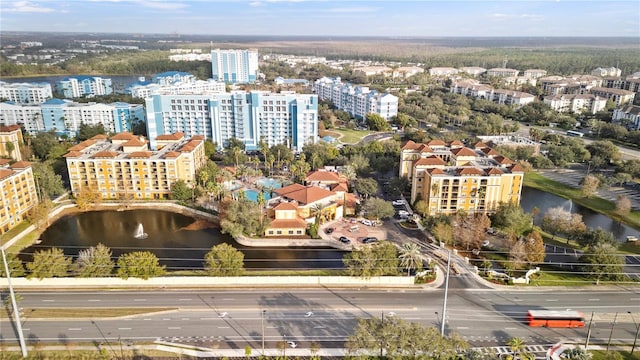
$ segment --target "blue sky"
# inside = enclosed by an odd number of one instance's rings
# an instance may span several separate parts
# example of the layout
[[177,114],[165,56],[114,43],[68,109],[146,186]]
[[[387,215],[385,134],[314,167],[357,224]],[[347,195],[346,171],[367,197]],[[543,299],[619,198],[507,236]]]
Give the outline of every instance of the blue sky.
[[146,33],[178,33],[183,34],[341,36],[339,35],[430,37],[453,36],[625,36],[640,37],[640,0],[619,1],[596,0],[580,1],[535,1],[513,0],[508,1],[456,0],[442,1],[420,0],[409,1],[305,0],[256,0],[248,1],[186,0],[0,0],[0,30],[5,31],[48,31]]

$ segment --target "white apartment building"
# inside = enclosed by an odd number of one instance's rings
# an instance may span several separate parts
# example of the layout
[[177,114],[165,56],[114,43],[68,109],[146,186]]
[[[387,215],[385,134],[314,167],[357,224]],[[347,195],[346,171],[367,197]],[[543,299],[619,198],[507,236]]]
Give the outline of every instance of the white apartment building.
[[602,98],[592,94],[559,94],[557,95],[544,97],[543,101],[553,109],[559,112],[572,112],[577,114],[581,114],[585,113],[594,114],[604,109],[606,105],[607,100],[606,98]]
[[461,71],[456,68],[450,67],[434,67],[429,69],[429,74],[432,76],[449,76],[457,74]]
[[621,70],[615,67],[611,67],[605,68],[598,67],[591,72],[591,75],[603,77],[611,76],[620,77],[621,75]]
[[620,89],[616,89],[600,87],[595,87],[590,90],[590,93],[607,99],[611,100],[616,103],[616,106],[620,106],[628,103],[632,103],[635,97],[635,93],[631,91]]
[[332,78],[324,77],[315,81],[313,87],[320,100],[324,100],[331,101],[338,109],[349,112],[352,116],[363,119],[370,113],[378,114],[385,119],[389,120],[398,114],[398,98],[390,93],[381,94],[374,90],[371,90],[367,87],[355,86],[348,83],[342,83],[340,78]]
[[483,84],[476,80],[470,79],[463,79],[453,83],[451,87],[450,92],[476,98],[482,98],[501,104],[517,106],[525,105],[534,101],[536,96],[524,92],[502,89],[495,89],[489,85]]
[[112,80],[109,78],[86,76],[79,76],[75,77],[71,77],[60,80],[56,83],[57,89],[66,98],[75,98],[85,96],[90,97],[104,95],[108,95],[113,92],[112,85]]
[[538,69],[527,69],[526,71],[525,69],[523,76],[527,78],[534,79],[541,78],[539,77],[544,77],[548,74],[546,70]]
[[2,102],[0,105],[0,124],[8,125],[23,125],[25,129],[28,133],[33,135],[41,131],[45,131],[45,127],[42,116],[42,111],[40,105],[35,104],[25,105],[18,104],[7,102]]
[[631,130],[640,130],[640,106],[632,105],[627,105],[627,106],[620,108],[615,109],[613,113],[612,120],[617,123],[625,123],[627,127]]
[[485,68],[479,67],[461,67],[459,72],[463,72],[473,76],[477,76],[481,75],[487,71]]
[[215,80],[233,84],[238,83],[252,83],[256,81],[258,73],[258,52],[250,50],[241,50],[231,49],[227,50],[215,49],[211,51],[212,77]]
[[207,92],[226,92],[226,84],[212,79],[207,80],[196,80],[180,82],[165,86],[153,83],[144,85],[140,84],[134,85],[128,88],[132,96],[138,98],[147,98],[154,94],[193,94]]
[[148,135],[152,149],[156,149],[158,136],[179,132],[189,136],[200,135],[215,142],[221,150],[232,137],[244,142],[246,150],[257,150],[261,138],[270,146],[284,144],[296,151],[301,151],[303,146],[308,143],[316,143],[318,136],[318,96],[291,92],[272,93],[261,91],[234,91],[229,93],[207,92],[196,94],[155,94],[146,99]]
[[487,70],[486,73],[488,76],[505,77],[514,77],[518,76],[519,72],[519,70],[507,68],[493,68]]
[[22,104],[40,104],[53,97],[51,84],[46,82],[40,83],[9,83],[0,81],[0,98],[3,98],[7,100]]

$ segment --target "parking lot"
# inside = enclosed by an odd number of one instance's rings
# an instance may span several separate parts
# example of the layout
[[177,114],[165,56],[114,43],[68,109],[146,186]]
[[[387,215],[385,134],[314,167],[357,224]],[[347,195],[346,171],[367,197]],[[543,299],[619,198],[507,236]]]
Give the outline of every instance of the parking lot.
[[[363,218],[342,218],[342,219],[329,222],[323,225],[320,230],[323,234],[319,234],[324,238],[329,238],[338,242],[341,236],[343,236],[350,240],[351,245],[355,245],[362,244],[363,240],[368,237],[374,237],[380,240],[385,240],[387,236],[386,230],[385,230],[379,226],[371,226],[363,224]],[[332,227],[333,231],[329,234],[327,234],[327,229]]]

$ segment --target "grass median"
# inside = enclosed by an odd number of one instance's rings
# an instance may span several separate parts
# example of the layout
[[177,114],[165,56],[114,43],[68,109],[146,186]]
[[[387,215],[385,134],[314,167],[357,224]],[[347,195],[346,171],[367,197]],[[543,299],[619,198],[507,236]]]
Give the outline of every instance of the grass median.
[[[112,317],[115,318],[125,316],[140,315],[168,311],[178,310],[178,308],[172,307],[163,307],[161,308],[76,308],[72,309],[64,308],[23,308],[21,315],[24,317],[41,319],[52,318],[108,318]],[[6,307],[2,312],[2,318],[11,316]]]

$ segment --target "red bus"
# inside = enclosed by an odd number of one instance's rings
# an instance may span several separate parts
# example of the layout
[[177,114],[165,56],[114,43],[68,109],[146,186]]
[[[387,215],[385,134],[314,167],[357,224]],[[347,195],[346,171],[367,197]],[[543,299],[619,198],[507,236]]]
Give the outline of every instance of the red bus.
[[559,328],[563,327],[572,328],[585,326],[585,319],[583,313],[579,311],[565,310],[567,311],[538,310],[529,310],[526,318],[529,326],[536,327],[552,327]]

